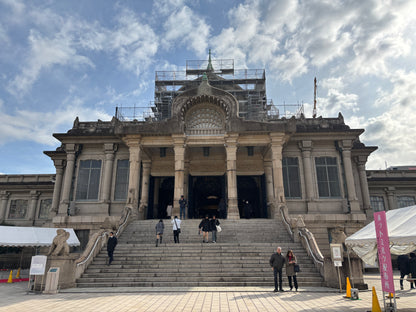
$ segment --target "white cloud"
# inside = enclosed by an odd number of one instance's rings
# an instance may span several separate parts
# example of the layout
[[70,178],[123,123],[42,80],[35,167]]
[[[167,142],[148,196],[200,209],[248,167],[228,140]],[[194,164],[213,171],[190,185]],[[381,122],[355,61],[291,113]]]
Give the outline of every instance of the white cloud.
[[1,23],[0,25],[0,44],[3,45],[7,44],[9,43],[9,39],[3,25]]
[[32,30],[29,37],[30,45],[31,49],[27,58],[27,63],[23,67],[22,72],[11,81],[8,87],[9,92],[17,96],[28,91],[36,80],[42,71],[46,70],[55,65],[66,65],[75,66],[82,65],[95,66],[86,56],[78,55],[76,50],[73,46],[70,38],[63,32],[58,33],[55,37],[51,38],[46,37],[34,30]]
[[280,76],[283,81],[287,81],[291,82],[292,78],[298,77],[307,72],[307,59],[296,50],[291,50],[293,51],[288,51],[284,54],[278,55],[271,63],[271,68],[277,71],[279,77]]
[[152,58],[157,52],[159,44],[159,39],[150,26],[146,24],[140,23],[139,19],[131,10],[124,9],[118,17],[118,26],[116,30],[110,33],[106,41],[107,47],[117,53],[119,62],[123,69],[131,71],[139,75],[153,62]]
[[158,48],[158,37],[153,31],[150,26],[139,22],[139,20],[132,11],[123,8],[117,16],[117,27],[113,30],[104,27],[96,22],[90,23],[71,17],[60,16],[48,10],[33,10],[29,16],[38,27],[31,30],[28,38],[29,44],[29,51],[22,63],[21,70],[8,85],[8,91],[15,96],[20,96],[27,93],[42,73],[58,65],[73,68],[86,65],[93,68],[94,64],[85,54],[89,51],[106,51],[109,55],[115,53],[122,69],[133,72],[138,76],[149,67]]
[[173,46],[178,47],[178,43],[185,47],[190,47],[196,54],[201,56],[206,54],[208,43],[208,39],[210,31],[210,26],[207,25],[203,18],[199,16],[187,6],[185,6],[180,9],[171,12],[164,24],[165,33],[163,41],[167,49],[171,48]]
[[22,16],[26,8],[24,3],[20,0],[0,0],[0,4],[1,3],[10,8],[12,12],[12,15],[16,17],[18,16]]
[[154,8],[157,12],[156,15],[164,14],[162,15],[168,15],[173,11],[182,7],[185,5],[186,0],[155,0],[153,4]]
[[30,140],[37,143],[45,144],[51,146],[56,145],[56,141],[50,134],[59,131],[66,131],[71,125],[77,115],[82,120],[95,120],[99,119],[106,120],[110,120],[111,116],[101,111],[84,107],[81,99],[77,98],[68,99],[64,109],[60,109],[45,113],[26,110],[17,110],[15,114],[8,114],[0,107],[0,144],[4,144],[8,142],[22,141],[26,141]]
[[411,41],[405,38],[405,33],[407,28],[414,24],[414,17],[416,13],[416,6],[414,1],[394,1],[390,2],[378,1],[360,1],[360,5],[357,6],[357,12],[355,22],[352,26],[352,34],[354,41],[353,52],[354,50],[354,58],[349,66],[353,73],[362,75],[371,74],[375,75],[386,74],[388,70],[388,66],[387,62],[392,59],[399,58],[410,53],[411,45]]
[[416,71],[406,72],[400,70],[393,73],[391,81],[394,87],[391,92],[380,93],[376,101],[377,105],[383,109],[383,113],[370,119],[364,124],[366,131],[363,136],[368,143],[375,145],[379,145],[379,151],[370,157],[368,166],[376,169],[383,168],[386,160],[392,165],[405,165],[414,164],[416,157],[416,150],[414,147],[416,136],[416,125],[414,121],[416,118],[415,105],[416,93]]

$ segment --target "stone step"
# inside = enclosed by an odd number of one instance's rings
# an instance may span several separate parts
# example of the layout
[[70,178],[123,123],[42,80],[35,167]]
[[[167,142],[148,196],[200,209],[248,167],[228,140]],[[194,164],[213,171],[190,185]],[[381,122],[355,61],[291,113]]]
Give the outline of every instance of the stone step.
[[[122,282],[118,283],[113,280],[112,282],[106,283],[95,282],[91,283],[85,283],[81,282],[77,283],[78,287],[83,288],[90,288],[113,287],[266,287],[273,288],[273,280],[263,281],[250,281],[228,282],[207,282],[203,281],[197,282],[180,282],[182,283],[174,282],[159,281],[139,282]],[[302,289],[302,287],[322,287],[324,286],[323,282],[317,282],[313,281],[311,282],[307,282],[299,283],[299,288]],[[283,288],[288,290],[288,282],[283,282]]]
[[[109,277],[99,278],[83,278],[78,282],[83,283],[96,283],[111,284],[143,282],[179,282],[183,283],[196,282],[242,282],[272,282],[274,281],[272,273],[267,276],[220,276],[222,277],[214,276],[199,276],[187,277],[185,282],[182,277],[172,276],[150,277],[134,277],[124,278],[121,280],[114,281],[114,278]],[[314,282],[320,282],[322,278],[318,277],[299,277],[298,280],[299,283]]]
[[[111,271],[105,272],[100,271],[93,273],[95,272],[88,273],[83,275],[83,278],[104,278],[102,277],[111,278],[146,277],[167,277],[171,276],[180,277],[186,277],[205,276],[210,277],[214,276],[218,276],[218,273],[221,273],[221,277],[226,276],[233,276],[237,273],[241,276],[249,276],[270,275],[271,269],[263,270],[243,270],[233,271],[225,270],[227,271],[203,272],[198,271],[182,272],[174,272],[166,270],[151,270],[146,270],[149,272],[145,272],[141,269],[134,272],[127,273],[123,271],[117,272]],[[313,271],[302,271],[298,276],[299,278],[314,277],[320,276],[317,272]]]
[[156,248],[154,244],[155,240],[155,232],[154,227],[158,220],[137,221],[130,223],[119,239],[119,243],[114,252],[114,261],[110,266],[106,266],[107,254],[104,247],[77,282],[77,287],[184,287],[245,286],[264,286],[271,287],[273,283],[273,275],[269,263],[269,259],[277,246],[281,246],[284,252],[289,249],[293,249],[301,266],[302,271],[298,276],[299,284],[305,286],[322,286],[323,280],[301,244],[292,241],[280,220],[251,219],[249,220],[220,220],[223,231],[217,235],[219,243],[213,244],[201,243],[202,236],[198,234],[198,227],[200,220],[186,220],[182,222],[181,244],[173,244],[173,237],[169,220],[165,220],[165,234],[163,238],[163,244]]

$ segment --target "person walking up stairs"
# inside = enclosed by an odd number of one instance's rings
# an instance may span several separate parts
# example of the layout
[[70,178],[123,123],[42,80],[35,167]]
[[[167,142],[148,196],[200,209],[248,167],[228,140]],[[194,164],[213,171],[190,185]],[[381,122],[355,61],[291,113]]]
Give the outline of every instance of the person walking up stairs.
[[162,219],[160,219],[158,223],[157,223],[155,227],[156,231],[156,247],[158,247],[158,243],[160,240],[160,244],[162,244],[162,241],[164,229],[164,224]]

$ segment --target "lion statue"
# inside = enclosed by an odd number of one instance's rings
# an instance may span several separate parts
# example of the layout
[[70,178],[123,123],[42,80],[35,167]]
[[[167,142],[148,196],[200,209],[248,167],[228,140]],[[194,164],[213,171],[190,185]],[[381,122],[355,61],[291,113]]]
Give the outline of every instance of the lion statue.
[[69,255],[69,246],[66,241],[67,241],[71,234],[63,229],[57,229],[57,234],[54,238],[51,246],[47,255],[51,255],[56,256],[62,255],[66,256]]

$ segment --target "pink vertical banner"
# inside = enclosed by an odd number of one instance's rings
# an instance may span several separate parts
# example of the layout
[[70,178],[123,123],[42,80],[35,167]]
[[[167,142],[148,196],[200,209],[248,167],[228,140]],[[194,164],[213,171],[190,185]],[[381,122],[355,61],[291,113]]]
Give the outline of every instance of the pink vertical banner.
[[391,258],[389,241],[387,224],[385,211],[374,212],[375,228],[376,233],[379,264],[382,285],[382,289],[384,292],[395,293],[394,287],[392,265]]

